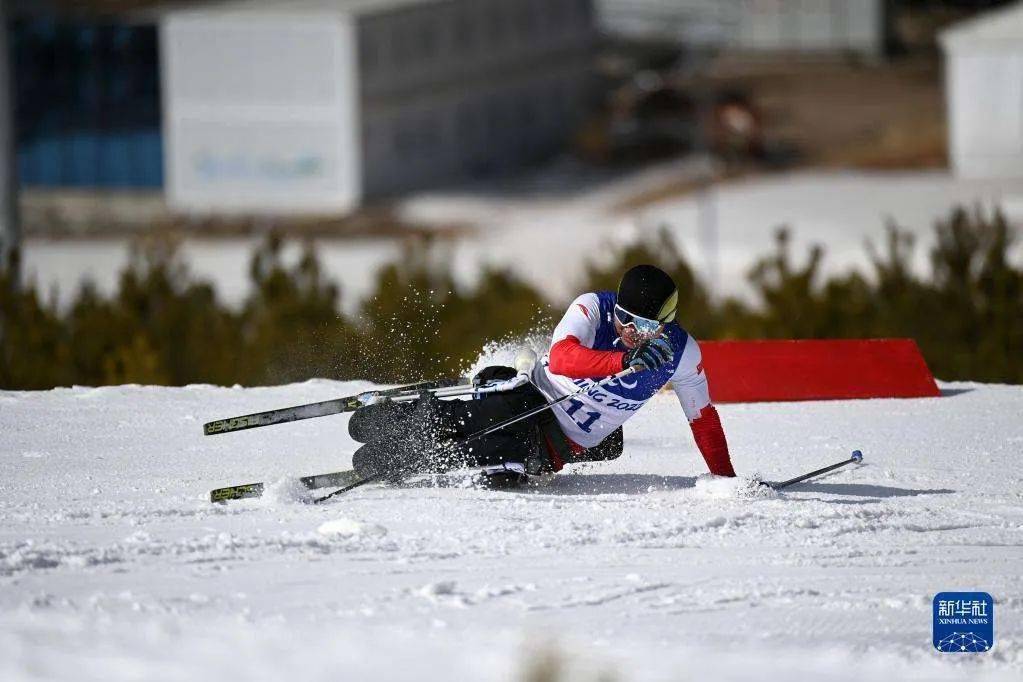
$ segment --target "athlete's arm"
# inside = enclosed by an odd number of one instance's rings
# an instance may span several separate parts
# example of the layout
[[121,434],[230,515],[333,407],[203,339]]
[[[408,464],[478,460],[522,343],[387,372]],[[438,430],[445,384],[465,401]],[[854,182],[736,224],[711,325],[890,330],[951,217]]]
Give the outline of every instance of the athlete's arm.
[[670,381],[689,422],[697,445],[711,473],[716,475],[732,477],[736,475],[731,463],[726,438],[716,409],[711,402],[708,383],[702,365],[702,358],[697,341],[690,336],[687,340],[682,358],[676,371]]
[[596,294],[588,293],[580,296],[571,304],[553,334],[548,367],[550,372],[574,379],[607,377],[621,371],[623,352],[613,351],[598,351],[592,349],[599,323],[600,307]]

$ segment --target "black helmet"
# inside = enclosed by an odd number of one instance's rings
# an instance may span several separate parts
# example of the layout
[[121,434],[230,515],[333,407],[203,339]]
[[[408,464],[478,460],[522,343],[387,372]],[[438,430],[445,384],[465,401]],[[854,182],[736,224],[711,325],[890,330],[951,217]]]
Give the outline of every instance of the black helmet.
[[629,269],[623,276],[619,284],[617,296],[617,305],[632,315],[658,321],[664,324],[674,320],[678,301],[678,290],[672,278],[662,270],[652,265],[644,264]]

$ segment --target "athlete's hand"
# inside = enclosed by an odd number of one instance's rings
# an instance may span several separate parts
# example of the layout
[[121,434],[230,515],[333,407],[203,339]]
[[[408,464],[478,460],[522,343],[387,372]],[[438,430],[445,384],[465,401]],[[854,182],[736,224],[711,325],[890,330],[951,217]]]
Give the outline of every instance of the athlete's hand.
[[663,336],[643,343],[625,353],[622,361],[623,369],[631,367],[636,371],[656,370],[672,360],[674,354],[674,350],[669,340]]

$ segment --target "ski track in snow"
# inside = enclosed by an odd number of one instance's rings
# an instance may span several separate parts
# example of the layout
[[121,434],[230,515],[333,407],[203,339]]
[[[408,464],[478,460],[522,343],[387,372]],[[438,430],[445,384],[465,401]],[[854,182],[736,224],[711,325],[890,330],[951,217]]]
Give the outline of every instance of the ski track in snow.
[[[319,507],[302,503],[292,478],[347,467],[356,445],[346,435],[346,415],[203,438],[201,424],[211,419],[352,394],[369,384],[317,380],[282,387],[77,387],[41,392],[0,392],[0,680],[208,679],[221,674],[254,679],[517,679],[532,653],[553,646],[564,655],[570,679],[594,679],[611,670],[623,680],[756,677],[766,666],[794,679],[1018,679],[1023,665],[1023,473],[1023,387],[954,383],[937,399],[727,405],[719,407],[738,471],[777,481],[846,458],[853,448],[862,448],[867,462],[756,500],[737,497],[734,483],[708,477],[673,395],[659,395],[626,426],[626,454],[617,461],[568,467],[550,486],[517,493],[467,488],[460,473],[438,476],[399,488],[367,486]],[[978,656],[938,655],[930,646],[931,600],[936,591],[985,590],[996,598],[995,650]],[[212,487],[258,480],[272,483],[265,498],[216,507],[206,497]]]

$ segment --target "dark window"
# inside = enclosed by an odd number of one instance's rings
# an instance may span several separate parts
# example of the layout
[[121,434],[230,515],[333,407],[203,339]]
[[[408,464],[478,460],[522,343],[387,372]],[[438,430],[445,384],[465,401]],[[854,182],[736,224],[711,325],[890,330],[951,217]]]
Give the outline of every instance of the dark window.
[[500,44],[504,39],[506,27],[505,22],[505,13],[502,4],[489,4],[487,11],[488,13],[487,19],[488,23],[489,38],[494,45]]
[[408,121],[399,119],[395,122],[394,137],[394,150],[397,156],[402,157],[410,156],[414,152],[416,144],[415,133],[414,127],[410,125]]
[[472,49],[475,44],[475,37],[474,33],[475,27],[472,14],[469,9],[463,8],[457,12],[454,25],[455,44],[458,51],[467,51]]
[[456,117],[456,126],[459,136],[463,139],[469,141],[473,140],[476,135],[476,119],[471,102],[464,102],[459,105]]
[[162,185],[162,154],[157,37],[156,27],[60,22],[48,19],[24,19],[13,22],[12,43],[14,86],[17,100],[15,118],[19,168],[22,182],[27,185],[60,186],[156,187]]
[[394,54],[394,63],[401,65],[405,64],[413,58],[409,27],[398,22],[394,27],[392,34],[393,38],[392,42]]
[[526,130],[533,128],[537,122],[536,111],[532,100],[527,93],[523,93],[523,97],[519,101],[519,109],[518,111],[520,127]]
[[497,139],[505,134],[505,109],[500,100],[496,96],[490,98],[487,104],[486,117],[487,133],[487,137],[493,140]]
[[378,31],[364,33],[360,38],[359,50],[360,54],[361,70],[367,73],[373,73],[377,68],[379,64],[379,54],[377,37]]
[[524,2],[518,9],[518,26],[520,35],[528,42],[536,29],[537,22],[534,5],[528,2]]
[[567,9],[566,0],[549,0],[550,24],[558,30],[565,29],[567,22]]
[[575,0],[576,4],[576,14],[579,19],[579,24],[582,25],[588,22],[592,8],[591,5],[591,0]]
[[420,58],[427,59],[434,57],[436,53],[437,45],[437,36],[434,27],[431,23],[427,22],[418,28],[418,50]]
[[419,143],[423,151],[434,151],[440,146],[440,126],[438,116],[431,114],[424,114],[419,122]]

